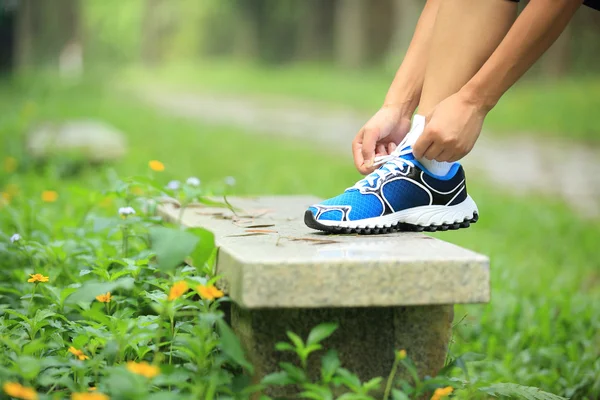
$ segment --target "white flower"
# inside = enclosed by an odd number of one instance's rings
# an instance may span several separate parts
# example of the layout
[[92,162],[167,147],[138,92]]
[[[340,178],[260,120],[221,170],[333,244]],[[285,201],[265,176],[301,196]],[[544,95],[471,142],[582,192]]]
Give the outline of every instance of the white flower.
[[132,215],[136,213],[134,209],[131,207],[120,207],[118,211],[119,215],[125,217],[129,215]]
[[201,182],[197,177],[189,177],[186,182],[188,185],[193,186],[199,186]]
[[16,233],[11,236],[10,241],[12,243],[14,243],[18,241],[22,238],[20,234]]
[[166,187],[171,190],[176,190],[180,188],[180,181],[176,180],[171,180],[167,185]]
[[236,179],[234,177],[230,176],[229,176],[224,179],[225,184],[229,186],[234,186],[236,183]]

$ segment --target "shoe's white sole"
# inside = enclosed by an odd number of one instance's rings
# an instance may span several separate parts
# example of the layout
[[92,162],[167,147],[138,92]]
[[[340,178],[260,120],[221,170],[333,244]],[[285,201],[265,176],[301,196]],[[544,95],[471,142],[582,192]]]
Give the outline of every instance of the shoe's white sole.
[[361,233],[373,233],[361,231],[372,229],[386,231],[396,229],[402,229],[402,225],[407,225],[414,230],[438,230],[457,229],[461,227],[468,227],[471,222],[476,222],[478,218],[478,210],[477,206],[471,197],[467,195],[467,198],[462,202],[456,205],[450,206],[442,206],[438,205],[430,206],[420,206],[383,216],[353,221],[336,221],[322,220],[316,221],[312,215],[307,213],[305,217],[305,221],[308,226],[312,228],[328,231],[358,231]]

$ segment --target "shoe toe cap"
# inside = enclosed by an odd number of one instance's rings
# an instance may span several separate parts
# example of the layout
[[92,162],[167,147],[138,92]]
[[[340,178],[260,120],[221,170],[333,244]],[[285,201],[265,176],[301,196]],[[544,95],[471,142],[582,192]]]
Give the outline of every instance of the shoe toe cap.
[[319,220],[324,221],[324,220],[331,221],[342,221],[344,213],[338,206],[316,205],[308,208],[308,211],[310,211],[315,219],[315,220]]

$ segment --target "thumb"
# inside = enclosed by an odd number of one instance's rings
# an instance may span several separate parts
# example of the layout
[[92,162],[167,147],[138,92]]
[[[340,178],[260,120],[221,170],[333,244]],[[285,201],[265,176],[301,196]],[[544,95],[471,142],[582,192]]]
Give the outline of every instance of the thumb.
[[364,161],[364,166],[368,168],[372,168],[374,160],[376,144],[379,138],[379,130],[375,128],[366,128],[363,136],[362,153]]
[[424,131],[418,138],[413,146],[413,154],[416,159],[419,159],[423,157],[427,150],[433,142],[427,126],[426,126]]

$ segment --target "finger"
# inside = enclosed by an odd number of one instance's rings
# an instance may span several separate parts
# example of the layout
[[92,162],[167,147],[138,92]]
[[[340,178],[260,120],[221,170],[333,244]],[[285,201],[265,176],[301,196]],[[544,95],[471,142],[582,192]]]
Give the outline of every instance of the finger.
[[352,144],[355,166],[359,173],[366,175],[372,172],[372,168],[368,168],[364,166],[364,160],[362,154],[362,144],[358,142],[358,139],[355,139]]
[[364,163],[364,159],[362,153],[362,142],[363,134],[364,130],[361,129],[355,138],[352,143],[352,151],[356,168],[361,172],[360,170],[361,168]]
[[443,150],[435,159],[436,161],[443,162],[453,162],[451,161],[454,156],[454,153],[451,151],[447,150]]
[[383,156],[387,155],[387,153],[386,148],[384,144],[378,144],[376,150],[376,156]]
[[361,149],[364,160],[364,166],[367,168],[371,168],[373,165],[373,161],[375,154],[376,143],[379,138],[379,129],[365,129],[363,137],[362,149]]
[[396,150],[397,146],[394,142],[388,144],[388,154],[390,154]]
[[434,142],[426,151],[424,154],[424,157],[430,160],[437,160],[440,155],[444,150],[444,148],[440,145],[438,143]]
[[433,143],[433,139],[428,133],[427,135],[425,131],[417,140],[413,147],[413,153],[415,158],[419,159],[423,157],[425,153],[428,149]]
[[456,162],[463,158],[463,156],[462,155],[458,153],[454,153],[450,158],[449,156],[448,162]]

